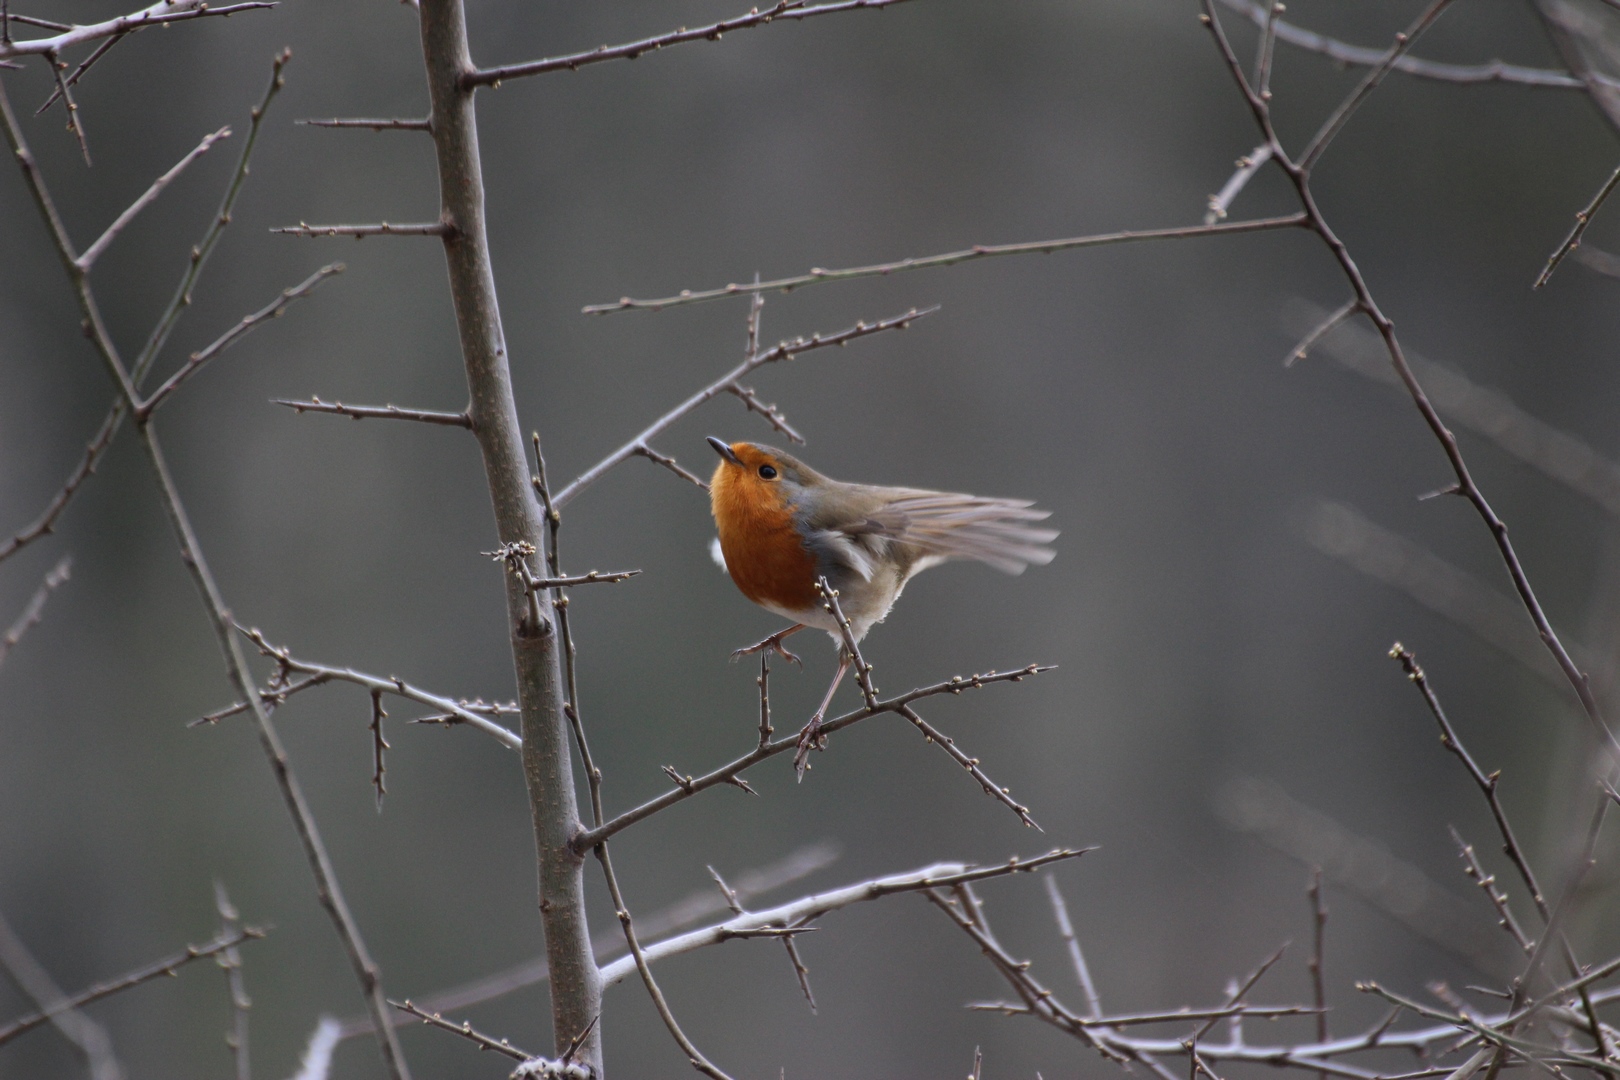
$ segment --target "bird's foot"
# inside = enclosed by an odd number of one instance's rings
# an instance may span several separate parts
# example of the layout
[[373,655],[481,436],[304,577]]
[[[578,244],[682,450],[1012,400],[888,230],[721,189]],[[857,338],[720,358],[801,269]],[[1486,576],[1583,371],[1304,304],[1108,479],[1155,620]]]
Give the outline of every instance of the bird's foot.
[[824,712],[818,712],[800,732],[793,761],[797,781],[802,783],[804,774],[810,768],[808,757],[811,751],[825,749],[828,736],[821,731]]
[[768,650],[778,654],[787,661],[797,664],[802,670],[803,666],[801,658],[788,650],[783,643],[784,638],[804,628],[800,625],[785,629],[767,637],[752,645],[732,651],[731,658],[734,662],[745,656]]

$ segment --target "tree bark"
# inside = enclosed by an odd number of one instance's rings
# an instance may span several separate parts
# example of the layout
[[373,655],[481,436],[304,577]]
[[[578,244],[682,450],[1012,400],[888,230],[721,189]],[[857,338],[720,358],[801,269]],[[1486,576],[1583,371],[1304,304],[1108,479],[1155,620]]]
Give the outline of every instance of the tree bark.
[[[431,124],[441,188],[441,217],[448,227],[443,242],[470,393],[469,414],[483,457],[500,542],[527,542],[537,553],[543,545],[543,514],[531,485],[531,473],[517,414],[487,239],[474,95],[465,78],[472,70],[462,0],[422,0],[420,14],[424,58],[431,99]],[[531,804],[539,870],[539,904],[549,961],[554,1041],[560,1050],[600,1017],[601,981],[590,945],[583,886],[584,860],[572,851],[569,839],[581,830],[569,747],[558,634],[548,594],[540,592],[536,626],[521,580],[506,575],[509,625],[522,719],[522,762]],[[603,1076],[599,1022],[575,1057]],[[542,573],[537,560],[530,571]]]

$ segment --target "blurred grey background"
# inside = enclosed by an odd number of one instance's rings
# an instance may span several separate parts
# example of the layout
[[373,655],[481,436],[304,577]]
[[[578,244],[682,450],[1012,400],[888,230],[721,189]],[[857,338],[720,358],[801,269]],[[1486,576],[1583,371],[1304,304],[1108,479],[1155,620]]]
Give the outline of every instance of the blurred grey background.
[[[950,858],[990,861],[1064,845],[1102,848],[1055,871],[1109,1008],[1208,1004],[1286,938],[1297,943],[1257,997],[1308,998],[1306,858],[1329,861],[1328,981],[1339,1033],[1379,1013],[1352,984],[1371,977],[1405,990],[1490,979],[1460,954],[1493,927],[1446,834],[1453,823],[1503,872],[1484,807],[1386,650],[1398,638],[1414,649],[1549,877],[1565,852],[1586,738],[1571,698],[1539,674],[1527,621],[1493,644],[1411,594],[1413,544],[1505,597],[1507,582],[1479,520],[1458,500],[1417,501],[1450,475],[1408,399],[1338,363],[1354,334],[1285,371],[1305,303],[1332,309],[1348,295],[1322,246],[1305,234],[1275,233],[1009,259],[771,295],[763,313],[768,341],[940,303],[916,328],[763,371],[755,385],[810,437],[803,457],[833,477],[1035,498],[1062,531],[1057,561],[1016,578],[957,564],[919,578],[867,647],[884,691],[1039,660],[1058,671],[926,707],[1046,828],[1035,836],[893,716],[837,736],[801,787],[780,758],[750,774],[760,799],[723,787],[625,833],[614,848],[632,909],[649,915],[709,884],[705,864],[733,876],[824,840],[842,857],[774,898]],[[741,355],[744,302],[585,318],[582,305],[994,243],[1193,223],[1258,136],[1189,0],[921,0],[894,9],[771,26],[626,62],[510,83],[478,97],[495,260],[523,422],[542,433],[552,474],[571,478]],[[303,657],[402,677],[450,696],[510,697],[511,677],[490,513],[474,444],[459,430],[291,414],[268,399],[303,396],[458,410],[466,399],[439,245],[431,239],[307,240],[269,235],[277,224],[431,219],[437,184],[425,137],[294,127],[302,117],[421,115],[426,102],[412,8],[379,0],[279,8],[140,33],[111,53],[77,90],[96,165],[86,169],[57,109],[27,124],[38,157],[81,246],[209,130],[235,127],[105,255],[95,281],[117,341],[135,351],[216,205],[277,48],[294,51],[237,212],[163,368],[330,260],[349,270],[190,383],[159,424],[206,550],[234,611]],[[76,988],[213,934],[215,879],[270,937],[244,949],[256,1075],[290,1076],[317,1015],[360,1013],[360,1000],[250,726],[185,727],[232,697],[143,460],[126,431],[52,536],[0,566],[0,621],[8,622],[62,553],[74,574],[0,672],[0,908],[61,985]],[[1538,294],[1528,286],[1615,160],[1615,138],[1580,92],[1437,84],[1394,75],[1323,159],[1318,195],[1409,347],[1618,460],[1620,283],[1571,262]],[[297,698],[277,718],[391,995],[419,997],[539,953],[533,849],[517,756],[475,733],[406,726],[412,708],[391,705],[388,802],[374,811],[366,694],[338,686]],[[962,1010],[1005,991],[969,942],[916,896],[834,913],[801,945],[821,1010],[811,1016],[780,947],[738,943],[664,964],[663,986],[696,1042],[737,1076],[963,1076],[982,1045],[986,1077],[1108,1075],[1115,1067],[1036,1023]],[[644,569],[632,583],[580,592],[574,605],[584,712],[615,809],[664,790],[663,763],[697,773],[753,745],[755,669],[726,655],[777,627],[712,566],[705,499],[648,461],[631,460],[568,508],[567,568]],[[20,175],[0,173],[0,532],[24,526],[64,480],[112,397]],[[1557,625],[1611,664],[1620,532],[1602,508],[1465,429],[1460,439]],[[226,1073],[224,979],[205,964],[95,1007],[134,1077]],[[471,2],[475,58],[493,64],[574,51],[738,13],[722,0],[594,3]],[[1515,0],[1475,0],[1452,9],[1417,51],[1435,59],[1559,65],[1532,11]],[[1040,882],[1022,878],[983,888],[1002,938],[1062,994],[1079,1001]],[[608,992],[607,1063],[618,1076],[681,1076],[688,1068],[633,981]],[[1298,147],[1358,75],[1279,45],[1275,102],[1284,137]],[[1288,18],[1361,45],[1385,45],[1413,3],[1298,0]],[[657,446],[706,474],[706,434],[772,441],[767,427],[728,398],[679,423]],[[405,1034],[416,1075],[499,1076],[506,1066],[439,1032]],[[804,640],[807,668],[772,678],[779,729],[807,717],[833,667],[830,644]],[[461,1014],[531,1049],[548,1047],[543,988]],[[75,1075],[81,1067],[53,1032],[0,1049],[0,1076]],[[1612,878],[1600,873],[1577,944],[1591,960],[1615,951]],[[1438,930],[1367,884],[1446,889]],[[1234,218],[1293,210],[1279,177],[1264,172],[1235,205]],[[3,78],[19,110],[45,100],[50,78],[37,61]],[[359,1039],[340,1048],[334,1076],[378,1076],[375,1047]],[[26,6],[26,14],[88,22],[122,9],[90,1]],[[1589,233],[1592,246],[1620,246],[1620,209]],[[1250,56],[1253,28],[1229,16],[1233,41]],[[1265,1037],[1308,1034],[1298,1019],[1264,1027]],[[594,924],[612,928],[593,870]],[[26,1006],[0,984],[0,1018]]]

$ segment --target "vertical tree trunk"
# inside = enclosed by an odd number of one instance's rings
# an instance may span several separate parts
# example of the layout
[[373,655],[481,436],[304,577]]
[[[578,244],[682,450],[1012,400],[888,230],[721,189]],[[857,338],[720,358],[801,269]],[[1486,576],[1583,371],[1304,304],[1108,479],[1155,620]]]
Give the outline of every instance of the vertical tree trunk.
[[[431,98],[431,118],[441,189],[441,217],[447,228],[444,247],[470,392],[470,414],[483,458],[501,543],[528,542],[538,552],[543,542],[543,516],[530,483],[530,471],[516,409],[488,246],[473,91],[462,80],[471,70],[462,0],[422,0],[420,16],[424,58]],[[521,582],[507,574],[508,615],[522,716],[522,759],[532,810],[539,868],[539,904],[549,957],[554,1039],[560,1049],[600,1015],[601,983],[590,944],[584,902],[583,859],[572,852],[568,839],[581,828],[573,779],[557,634],[548,596],[539,596],[540,625],[529,625],[529,606]],[[597,1025],[576,1058],[601,1074],[601,1025]]]

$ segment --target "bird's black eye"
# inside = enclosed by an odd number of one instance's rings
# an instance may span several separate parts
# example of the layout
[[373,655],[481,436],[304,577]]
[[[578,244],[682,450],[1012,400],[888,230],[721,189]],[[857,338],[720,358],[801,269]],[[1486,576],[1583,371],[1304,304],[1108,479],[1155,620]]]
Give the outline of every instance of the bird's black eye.
[[759,467],[758,472],[759,476],[768,480],[776,478],[778,474],[776,469],[772,466],[767,464]]

